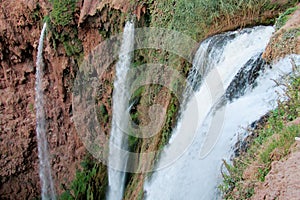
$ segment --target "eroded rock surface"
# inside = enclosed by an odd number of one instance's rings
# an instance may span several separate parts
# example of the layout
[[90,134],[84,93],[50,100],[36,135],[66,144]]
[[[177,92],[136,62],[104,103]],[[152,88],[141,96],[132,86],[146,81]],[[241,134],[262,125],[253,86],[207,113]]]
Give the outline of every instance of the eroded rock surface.
[[[0,199],[32,199],[40,197],[40,183],[38,173],[37,143],[35,129],[36,124],[34,103],[35,91],[34,87],[35,81],[36,56],[38,43],[44,17],[51,11],[51,3],[47,0],[5,0],[0,2],[0,103],[0,190]],[[64,191],[64,186],[68,185],[74,178],[76,170],[86,153],[85,149],[72,121],[72,87],[78,66],[74,57],[67,56],[63,44],[59,44],[55,49],[50,41],[51,33],[48,32],[44,42],[44,51],[43,55],[45,64],[43,83],[45,99],[46,126],[48,139],[52,171],[55,187],[58,194]],[[105,18],[91,17],[78,28],[78,38],[82,43],[84,55],[87,56],[104,38],[99,32],[99,28],[105,24],[109,28],[111,24],[111,20],[119,17],[111,15]],[[74,22],[79,23],[79,13],[86,13],[82,16],[91,15],[96,8],[93,3],[98,1],[79,1],[74,16]],[[125,9],[127,4],[120,1],[103,1],[108,12],[112,9],[118,9],[122,11],[114,13],[120,14]],[[111,82],[113,75],[109,71],[107,77]],[[120,20],[116,29],[123,26]],[[108,7],[114,4],[114,8]],[[97,19],[99,23],[95,23]]]
[[251,199],[264,199],[268,200],[279,199],[287,199],[285,200],[299,199],[300,195],[300,178],[299,180],[300,174],[300,142],[297,142],[296,151],[290,154],[286,159],[279,161],[274,161],[271,166],[271,170],[267,176],[266,175],[265,181],[255,188],[255,194]]

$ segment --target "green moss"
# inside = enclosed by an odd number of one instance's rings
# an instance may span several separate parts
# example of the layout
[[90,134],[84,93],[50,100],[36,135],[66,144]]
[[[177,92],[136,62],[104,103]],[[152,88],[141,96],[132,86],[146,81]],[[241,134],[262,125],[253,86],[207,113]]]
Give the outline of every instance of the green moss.
[[266,0],[255,1],[241,0],[243,1],[235,0],[231,0],[227,1],[219,0],[215,1],[207,0],[196,1],[190,0],[181,0],[177,1],[171,0],[166,0],[157,2],[153,6],[154,8],[152,12],[152,25],[155,26],[168,28],[173,29],[188,34],[195,39],[202,40],[210,30],[213,26],[221,24],[225,25],[230,18],[242,15],[248,13],[252,13],[249,11],[263,11],[265,8]]
[[75,38],[75,39],[68,40],[63,42],[63,43],[67,56],[79,55],[82,51],[83,50],[82,43],[79,39]]
[[135,90],[131,98],[133,99],[140,98],[141,97],[143,93],[145,88],[144,87],[140,87],[136,90]]
[[34,112],[34,106],[31,102],[29,105],[29,109],[33,114]]
[[48,27],[51,22],[50,16],[46,15],[45,17],[44,15],[43,22],[43,23],[47,23]]
[[98,121],[102,124],[107,123],[109,121],[109,117],[107,109],[104,104],[102,104],[98,107],[97,107],[96,111],[97,113],[97,117]]
[[57,25],[65,26],[72,22],[73,20],[73,14],[75,10],[77,0],[51,0],[51,2],[53,6],[53,8],[50,14],[51,19],[54,24]]

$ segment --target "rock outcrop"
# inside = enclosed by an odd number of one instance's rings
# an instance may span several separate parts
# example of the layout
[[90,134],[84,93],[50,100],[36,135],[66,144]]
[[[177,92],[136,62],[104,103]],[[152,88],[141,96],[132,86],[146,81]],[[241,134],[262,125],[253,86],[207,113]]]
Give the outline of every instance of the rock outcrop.
[[271,170],[265,178],[265,181],[258,186],[255,190],[255,195],[251,199],[255,200],[256,199],[264,199],[268,200],[275,199],[298,199],[300,196],[300,179],[298,178],[300,175],[300,154],[299,141],[294,150],[294,152],[289,155],[287,159],[282,160],[278,161],[274,161],[271,166]]
[[294,13],[290,15],[288,20],[287,21],[280,29],[275,32],[270,41],[263,55],[263,58],[268,62],[282,58],[287,55],[292,54],[300,54],[300,4],[298,4],[297,9]]
[[102,10],[106,7],[109,7],[118,10],[122,11],[124,13],[128,13],[130,8],[133,14],[134,13],[139,20],[141,16],[141,14],[146,12],[146,8],[145,6],[141,4],[131,3],[133,1],[127,0],[105,0],[101,1],[97,0],[84,0],[83,3],[80,14],[79,20],[79,24],[83,23],[85,19],[89,16],[94,16],[97,12]]

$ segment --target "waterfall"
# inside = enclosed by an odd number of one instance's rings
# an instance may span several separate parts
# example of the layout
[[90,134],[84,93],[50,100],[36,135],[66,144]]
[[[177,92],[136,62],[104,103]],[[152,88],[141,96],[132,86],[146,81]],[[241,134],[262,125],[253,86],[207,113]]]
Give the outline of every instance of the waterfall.
[[42,199],[56,199],[54,185],[51,174],[51,168],[49,160],[48,149],[47,139],[46,134],[45,123],[44,100],[42,83],[43,71],[44,66],[42,53],[43,51],[43,42],[46,29],[46,23],[44,23],[42,31],[40,36],[37,56],[36,67],[36,73],[35,90],[36,96],[35,94],[36,117],[36,130],[38,146],[39,170],[39,174],[41,185],[41,190]]
[[128,93],[127,72],[130,67],[132,55],[131,56],[134,46],[134,25],[132,22],[128,21],[125,26],[123,35],[122,42],[119,54],[119,59],[116,65],[116,78],[114,82],[112,120],[112,125],[110,137],[109,152],[109,156],[108,160],[109,166],[108,172],[109,180],[109,187],[107,199],[112,200],[121,200],[123,196],[125,182],[126,168],[127,163],[128,155],[126,155],[127,145],[128,147],[126,133],[128,122],[128,108],[129,100]]
[[[204,41],[200,46],[195,56],[192,69],[188,77],[188,82],[194,90],[193,95],[187,96],[187,103],[182,113],[176,128],[173,133],[172,142],[166,146],[156,167],[157,171],[144,183],[145,198],[149,200],[164,199],[221,199],[217,187],[222,179],[220,169],[223,159],[228,160],[233,152],[232,148],[237,141],[237,134],[245,132],[243,128],[260,118],[270,110],[275,108],[278,95],[282,89],[274,82],[284,75],[288,75],[292,70],[289,56],[272,67],[268,67],[261,59],[261,54],[264,50],[274,30],[272,27],[261,27],[246,29],[215,36]],[[172,163],[174,154],[183,142],[189,142],[185,149],[181,150],[181,155]],[[195,132],[190,134],[191,126],[195,127]],[[293,59],[300,63],[300,56]],[[195,114],[196,107],[199,112]],[[216,115],[221,117],[216,119]],[[194,125],[195,118],[197,121]]]

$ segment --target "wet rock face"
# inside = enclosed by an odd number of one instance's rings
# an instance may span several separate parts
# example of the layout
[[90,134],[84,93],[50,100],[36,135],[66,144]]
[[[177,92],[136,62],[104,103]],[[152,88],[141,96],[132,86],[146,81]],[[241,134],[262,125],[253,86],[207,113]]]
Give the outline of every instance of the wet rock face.
[[255,83],[260,73],[260,71],[263,71],[266,65],[265,61],[261,58],[261,53],[257,55],[256,55],[247,62],[240,70],[234,78],[227,89],[225,95],[228,100],[231,101],[238,98],[242,96],[246,93],[247,90],[252,89],[257,85]]
[[[49,15],[51,5],[48,0],[19,0],[15,1],[5,0],[0,3],[0,120],[0,199],[32,199],[40,196],[40,183],[38,173],[37,143],[35,129],[36,125],[34,101],[35,93],[35,65],[38,42],[44,16]],[[75,59],[66,55],[63,45],[61,43],[55,50],[50,43],[48,35],[45,41],[43,58],[45,63],[43,83],[45,102],[46,124],[52,171],[57,193],[60,194],[63,190],[63,186],[67,186],[74,177],[76,169],[86,153],[85,148],[79,138],[72,120],[72,82],[77,73],[78,65]],[[88,14],[82,14],[86,20],[78,28],[78,37],[82,44],[85,56],[104,39],[99,32],[99,28],[105,24],[101,20],[96,25],[97,16],[92,17]],[[79,13],[86,13],[80,10],[81,6],[94,10],[93,0],[78,2],[77,9],[78,13],[75,13],[75,21],[79,23]],[[118,1],[105,1],[106,9],[112,2],[115,9],[125,9],[126,5],[122,1],[122,6],[118,6]],[[114,78],[109,71],[108,82]],[[109,16],[105,22],[110,23]]]

